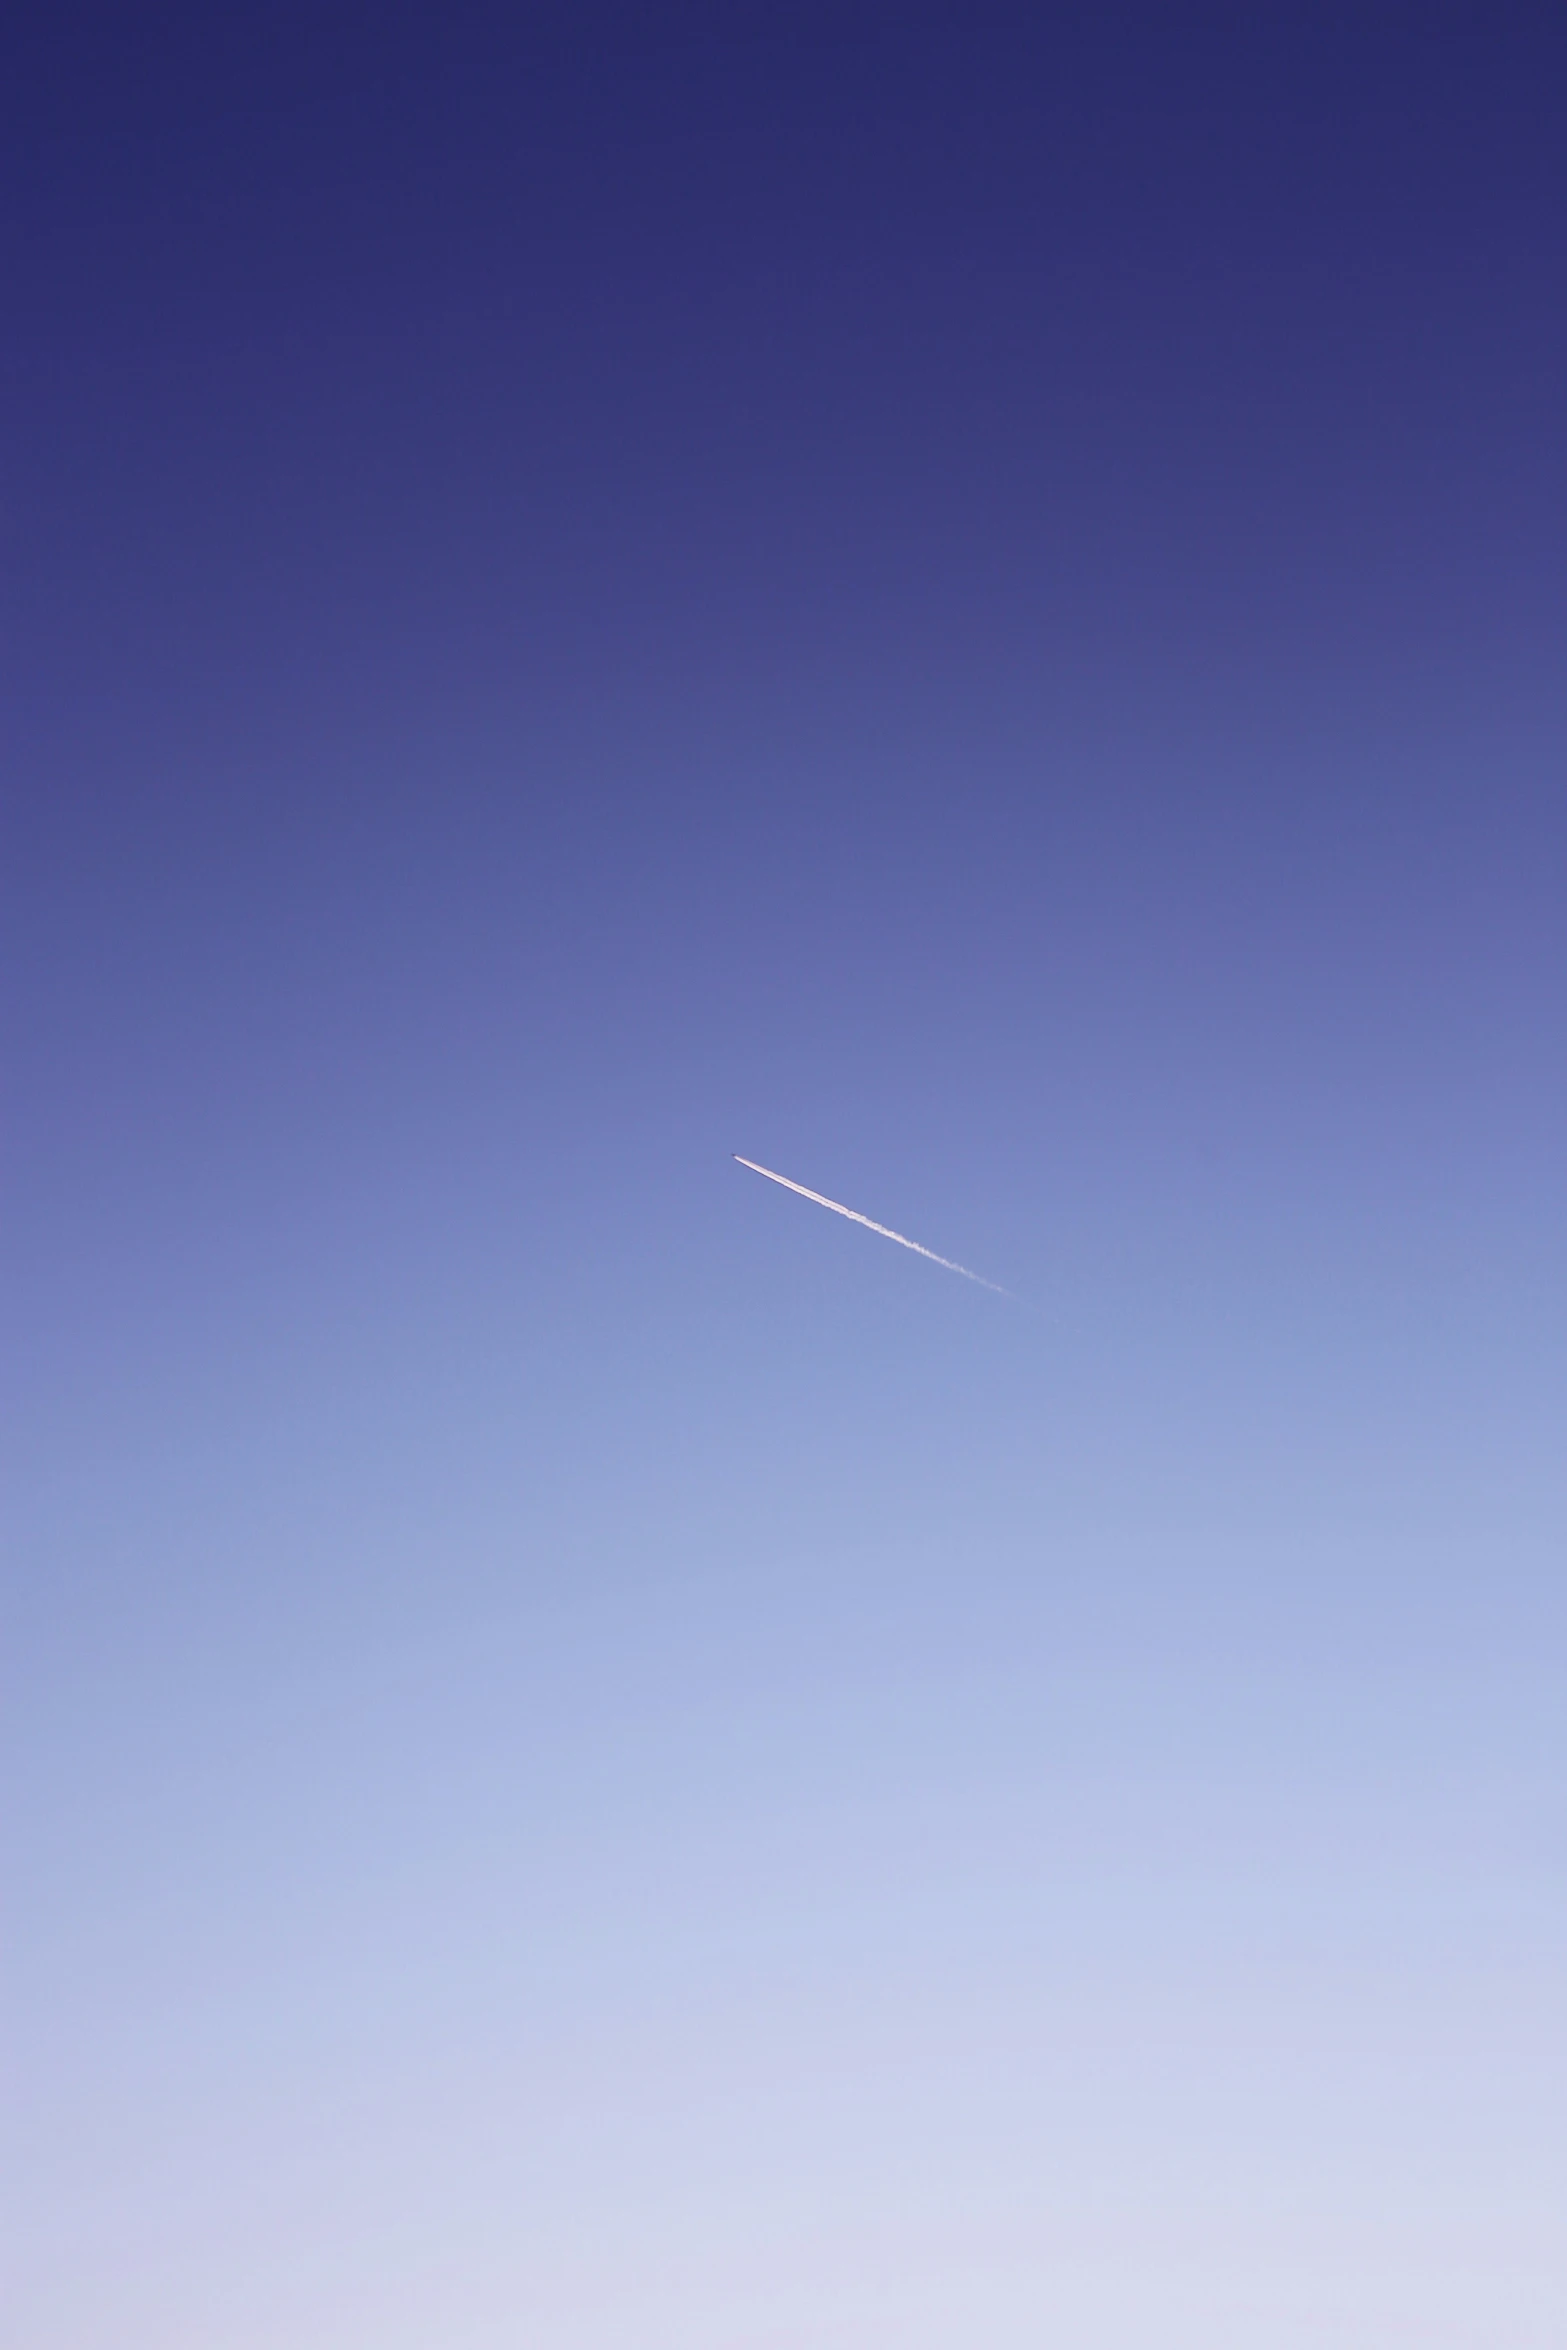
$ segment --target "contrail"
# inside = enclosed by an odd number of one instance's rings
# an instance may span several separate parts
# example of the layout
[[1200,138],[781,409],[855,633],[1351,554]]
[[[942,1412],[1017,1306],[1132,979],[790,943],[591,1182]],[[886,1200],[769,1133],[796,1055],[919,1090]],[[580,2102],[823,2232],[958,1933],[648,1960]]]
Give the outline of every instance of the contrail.
[[920,1244],[858,1212],[737,1154],[732,1154],[737,1163],[840,1215],[852,1220],[997,1294],[1010,1297],[1011,1293],[967,1268],[938,1255]]

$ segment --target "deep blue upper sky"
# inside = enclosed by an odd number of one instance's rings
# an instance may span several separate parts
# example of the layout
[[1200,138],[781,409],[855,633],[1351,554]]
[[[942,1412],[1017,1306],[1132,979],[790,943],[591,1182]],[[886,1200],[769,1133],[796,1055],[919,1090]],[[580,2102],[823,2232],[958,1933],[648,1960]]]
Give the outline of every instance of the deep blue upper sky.
[[[1546,2224],[1564,2161],[1546,1987],[1560,1961],[1561,1174],[1567,1022],[1561,629],[1567,457],[1567,15],[1534,7],[343,9],[36,9],[0,59],[8,1122],[27,2195],[26,2350],[651,2344],[1242,2350],[1334,2342],[1555,2350],[1567,2313]],[[739,1150],[1024,1293],[1018,1310],[743,1173]]]

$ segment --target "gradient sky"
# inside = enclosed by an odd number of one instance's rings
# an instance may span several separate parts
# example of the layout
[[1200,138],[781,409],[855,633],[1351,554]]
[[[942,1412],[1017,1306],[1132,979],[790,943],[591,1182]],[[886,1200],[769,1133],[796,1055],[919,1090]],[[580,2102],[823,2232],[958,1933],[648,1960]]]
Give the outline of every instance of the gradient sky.
[[[66,0],[11,36],[4,67],[8,1512],[10,2314],[16,2350],[1550,2350],[1567,2341],[1567,1764],[1562,1163],[1567,1134],[1567,15],[1537,7],[703,6],[80,8]],[[996,1298],[735,1166],[740,1151],[1020,1293]]]

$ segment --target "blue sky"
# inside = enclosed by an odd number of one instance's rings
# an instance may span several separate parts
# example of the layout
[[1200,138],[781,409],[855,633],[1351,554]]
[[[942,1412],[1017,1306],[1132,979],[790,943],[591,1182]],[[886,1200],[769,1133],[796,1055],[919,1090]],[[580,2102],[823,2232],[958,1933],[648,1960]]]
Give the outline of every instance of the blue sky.
[[[1557,2349],[1563,2334],[1562,1066],[1562,37],[1534,12],[851,9],[197,17],[64,9],[17,44],[8,104],[9,1238],[12,2338],[30,2350],[837,2348]],[[1017,1291],[995,1298],[734,1166],[743,1152]]]

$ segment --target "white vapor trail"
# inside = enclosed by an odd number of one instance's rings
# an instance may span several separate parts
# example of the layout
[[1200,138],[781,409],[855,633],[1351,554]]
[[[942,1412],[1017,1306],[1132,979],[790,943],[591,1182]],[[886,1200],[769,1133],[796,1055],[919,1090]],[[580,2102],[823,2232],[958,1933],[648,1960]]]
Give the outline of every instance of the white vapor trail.
[[997,1294],[1010,1297],[1011,1293],[981,1276],[858,1212],[737,1154],[732,1154],[738,1163],[813,1202],[854,1221]]

